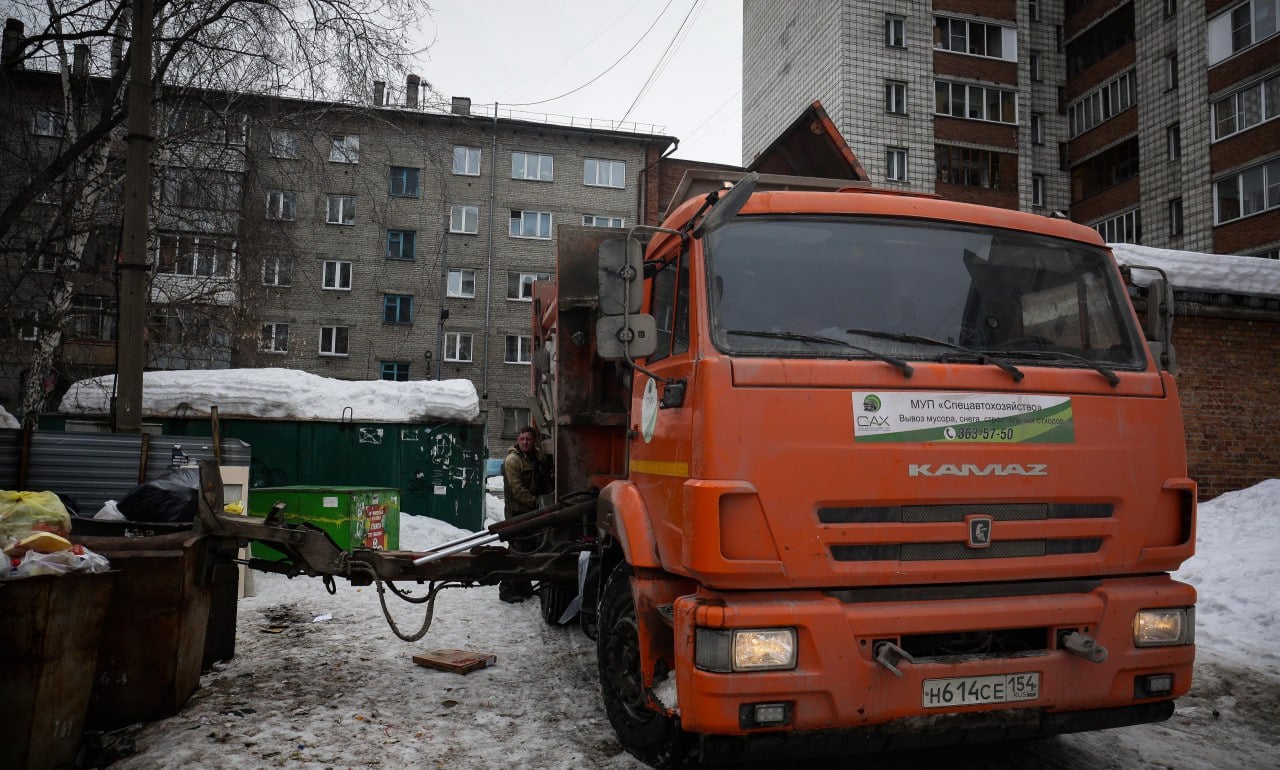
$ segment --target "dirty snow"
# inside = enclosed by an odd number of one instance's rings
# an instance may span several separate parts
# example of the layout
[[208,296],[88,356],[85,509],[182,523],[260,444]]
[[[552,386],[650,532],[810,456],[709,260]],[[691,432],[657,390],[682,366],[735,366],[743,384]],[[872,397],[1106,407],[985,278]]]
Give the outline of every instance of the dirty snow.
[[[270,368],[145,372],[143,384],[143,414],[147,416],[208,416],[211,406],[217,406],[221,417],[254,417],[258,418],[410,423],[431,420],[471,422],[479,417],[479,401],[473,382],[464,379],[397,382],[382,380],[349,381],[333,379],[293,369]],[[62,400],[59,411],[69,414],[107,414],[114,389],[114,374],[75,382]]]
[[15,429],[20,428],[20,424],[17,419],[4,408],[3,405],[0,405],[0,429]]
[[[237,657],[208,674],[182,714],[124,732],[136,742],[137,753],[112,767],[325,768],[642,768],[621,749],[605,717],[598,690],[594,644],[576,628],[554,628],[543,623],[535,602],[503,605],[492,586],[441,592],[430,632],[417,643],[401,643],[386,627],[374,588],[341,587],[331,598],[319,580],[257,574],[257,595],[240,601]],[[1177,575],[1198,587],[1196,681],[1171,720],[1163,723],[1027,742],[986,745],[867,758],[858,766],[880,770],[898,767],[1002,768],[1178,768],[1182,770],[1274,767],[1280,752],[1280,645],[1275,634],[1280,604],[1280,567],[1273,555],[1280,542],[1280,480],[1270,480],[1248,489],[1223,495],[1200,506],[1198,554]],[[415,666],[410,655],[435,648],[460,648],[497,654],[497,665],[463,676]],[[416,551],[466,533],[436,520],[407,516],[402,522],[401,547]],[[423,618],[423,607],[388,599],[401,630],[416,631]],[[500,503],[490,494],[487,520],[500,517]],[[286,628],[281,634],[264,633],[272,625]]]

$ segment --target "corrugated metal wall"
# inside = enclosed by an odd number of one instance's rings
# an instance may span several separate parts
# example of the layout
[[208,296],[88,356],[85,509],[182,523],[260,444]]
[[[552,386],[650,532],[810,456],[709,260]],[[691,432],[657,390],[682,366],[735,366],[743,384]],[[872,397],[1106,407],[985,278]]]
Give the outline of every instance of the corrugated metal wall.
[[[27,490],[52,491],[74,498],[82,516],[91,516],[109,499],[118,500],[138,485],[143,443],[142,435],[68,432],[41,429],[32,433]],[[21,443],[21,431],[0,429],[0,489],[15,489],[18,483]],[[155,479],[169,470],[174,436],[151,438],[146,461],[144,480]],[[251,453],[249,445],[237,439],[224,439],[222,443],[222,465],[250,466]],[[182,451],[193,462],[215,458],[211,443],[197,440],[182,444]]]

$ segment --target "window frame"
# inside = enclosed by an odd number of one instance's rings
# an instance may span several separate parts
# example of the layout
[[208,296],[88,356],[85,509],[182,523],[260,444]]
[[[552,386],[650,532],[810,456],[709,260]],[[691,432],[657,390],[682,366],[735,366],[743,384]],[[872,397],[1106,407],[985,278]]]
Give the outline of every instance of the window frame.
[[[324,260],[322,268],[322,291],[352,291],[353,277],[353,262],[349,260]],[[330,265],[333,265],[332,282],[331,277]],[[346,286],[342,285],[345,279]]]
[[1030,114],[1029,125],[1032,145],[1045,145],[1044,134],[1044,113],[1034,112]]
[[[551,154],[528,151],[512,151],[511,164],[511,178],[515,180],[543,182],[549,183],[554,181],[554,158]],[[530,175],[530,161],[535,161],[533,174]]]
[[360,135],[354,134],[330,134],[329,162],[355,165],[359,163],[360,157]]
[[886,113],[903,116],[908,115],[907,96],[907,82],[898,80],[886,79],[884,83],[885,98],[884,109]]
[[[998,60],[1016,62],[1018,45],[1017,27],[949,16],[945,14],[934,13],[933,17],[934,21],[934,49],[960,55],[965,55]],[[993,30],[997,30],[1000,49],[999,55],[993,55],[987,52],[991,46]],[[963,25],[963,33],[957,32],[954,25]],[[1006,32],[1012,33],[1010,38],[1006,38]],[[958,43],[962,49],[955,48]],[[1013,49],[1006,51],[1006,47]]]
[[50,138],[63,138],[66,133],[66,114],[61,110],[51,107],[45,106],[32,109],[31,133],[35,136]]
[[[454,331],[446,331],[445,336],[443,353],[444,361],[454,363],[472,363],[474,358],[474,336],[472,332]],[[458,355],[464,341],[466,346],[466,357],[464,358]]]
[[[583,214],[583,226],[621,228],[625,227],[625,217],[612,217],[604,215]],[[602,224],[598,220],[608,220]],[[615,220],[618,224],[612,224]]]
[[1183,199],[1180,197],[1176,197],[1169,200],[1167,205],[1169,220],[1169,237],[1178,237],[1184,235],[1185,229],[1185,225],[1183,205]]
[[532,413],[529,407],[502,407],[502,438],[516,438],[522,428],[531,424]]
[[[1003,125],[1020,125],[1018,117],[1019,109],[1019,93],[1015,90],[937,78],[935,82],[935,99],[934,112],[936,116],[995,123]],[[991,101],[989,92],[999,93],[1000,117],[994,119],[986,117]],[[1012,97],[1012,120],[1007,121],[1003,119],[1006,96]],[[976,91],[981,93],[981,99],[976,106],[981,112],[980,116],[974,116],[973,97]],[[946,91],[947,112],[940,111],[942,90]],[[962,114],[956,114],[957,95],[963,98]]]
[[[284,355],[288,353],[289,331],[289,324],[281,322],[262,322],[260,330],[258,352],[276,355]],[[279,345],[281,337],[283,337],[283,346]],[[268,329],[271,330],[268,336]]]
[[[350,357],[350,327],[342,325],[322,325],[320,329],[318,349],[318,355],[325,357]],[[326,334],[328,338],[328,345],[330,349],[326,351]],[[339,351],[340,346],[343,350]]]
[[903,182],[908,182],[908,170],[909,152],[908,148],[886,146],[886,158],[885,177],[886,181]]
[[[551,273],[529,271],[507,270],[508,286],[506,300],[516,302],[532,302],[532,283],[541,280],[551,280]],[[516,276],[516,283],[512,284],[512,276]],[[516,292],[513,296],[513,287]],[[526,295],[526,286],[528,287]]]
[[274,221],[297,221],[297,191],[277,189],[267,191],[267,219]]
[[[480,177],[481,173],[482,148],[463,145],[455,145],[453,149],[453,160],[452,171],[453,175]],[[474,160],[474,171],[471,170],[473,158]]]
[[[626,161],[592,157],[588,157],[584,159],[583,174],[583,182],[585,186],[615,189],[626,189]],[[601,182],[602,172],[606,168],[605,181]],[[615,183],[615,176],[621,176],[620,180]],[[594,166],[595,173],[591,175],[591,170]]]
[[1166,155],[1168,160],[1179,160],[1182,156],[1180,122],[1176,122],[1166,127]]
[[[552,212],[515,209],[511,209],[509,220],[509,237],[539,240],[550,240],[552,236],[554,221]],[[535,234],[531,235],[525,233],[526,225],[526,215],[534,215],[534,226]],[[541,234],[543,230],[544,216],[545,218],[545,234]],[[516,232],[518,222],[520,232]]]
[[[477,270],[471,268],[450,268],[446,276],[446,298],[475,299]],[[470,276],[470,293],[466,289],[468,281],[467,276],[468,272]],[[457,274],[457,291],[454,290],[455,281],[453,277]]]
[[[390,165],[389,169],[388,184],[388,193],[391,197],[416,199],[420,197],[420,189],[419,182],[421,169],[416,167]],[[399,178],[396,177],[399,171]]]
[[[291,288],[292,270],[292,258],[285,256],[265,256],[262,261],[262,285],[278,288]],[[269,274],[275,278],[272,282],[267,280]]]
[[[531,335],[507,334],[505,338],[504,351],[504,363],[515,365],[531,365],[533,340]],[[516,357],[513,361],[511,356],[513,339],[516,343]]]
[[1031,181],[1031,204],[1033,208],[1044,208],[1046,204],[1045,201],[1045,175],[1041,174],[1032,174]]
[[411,326],[413,322],[413,295],[403,294],[383,293],[383,313],[382,321],[384,325],[403,326]]
[[[386,232],[386,259],[394,261],[401,261],[410,262],[416,260],[416,230],[388,228]],[[393,243],[398,243],[398,254],[393,252]],[[407,244],[407,256],[405,253]]]
[[[455,234],[463,234],[478,235],[479,207],[475,205],[465,204],[452,204],[450,214],[449,232]],[[473,215],[473,219],[474,229],[466,229],[468,212]],[[461,216],[461,226],[459,229],[458,224],[459,213]]]
[[[410,378],[410,362],[394,360],[382,360],[380,363],[380,374],[379,379],[384,381],[407,382]],[[388,377],[388,372],[392,375]]]
[[[348,194],[340,194],[328,193],[326,200],[326,216],[325,223],[346,227],[354,226],[356,222],[356,202],[357,196]],[[337,219],[333,218],[335,213],[334,204],[337,203]]]
[[[1280,209],[1280,156],[1274,156],[1266,160],[1212,180],[1212,190],[1215,226],[1237,221],[1270,211]],[[1233,183],[1237,212],[1235,216],[1224,219],[1222,215],[1222,190],[1227,183]],[[1256,173],[1260,176],[1260,188],[1257,194],[1261,196],[1261,206],[1255,210],[1246,212],[1250,199],[1251,191],[1245,188],[1246,178]],[[1272,194],[1273,187],[1276,192]]]
[[894,14],[886,14],[884,21],[884,47],[903,49],[907,48],[906,17]]
[[298,131],[291,129],[271,128],[268,134],[268,153],[272,158],[281,159],[300,159],[300,137]]

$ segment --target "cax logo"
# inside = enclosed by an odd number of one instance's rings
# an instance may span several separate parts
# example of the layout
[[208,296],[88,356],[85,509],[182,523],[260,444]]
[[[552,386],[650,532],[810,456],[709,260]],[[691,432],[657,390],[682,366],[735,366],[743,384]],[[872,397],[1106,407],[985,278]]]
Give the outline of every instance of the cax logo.
[[887,417],[861,415],[856,418],[856,426],[865,428],[872,427],[889,427],[889,422]]

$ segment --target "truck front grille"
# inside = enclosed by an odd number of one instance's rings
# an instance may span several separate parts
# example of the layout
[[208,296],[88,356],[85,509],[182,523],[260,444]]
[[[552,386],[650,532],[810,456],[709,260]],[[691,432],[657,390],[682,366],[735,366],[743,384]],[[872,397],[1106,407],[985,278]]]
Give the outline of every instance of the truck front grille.
[[985,548],[969,548],[965,543],[909,543],[866,545],[832,545],[831,550],[833,558],[839,561],[922,561],[1036,557],[1069,554],[1095,553],[1101,548],[1102,538],[1079,538],[1081,539],[998,541]]
[[1113,506],[1108,504],[1028,503],[1001,503],[997,504],[968,503],[962,504],[903,506],[861,506],[820,508],[817,513],[819,522],[825,524],[900,523],[939,523],[964,521],[965,516],[975,514],[988,514],[996,521],[1012,521],[1110,518],[1113,514]]

